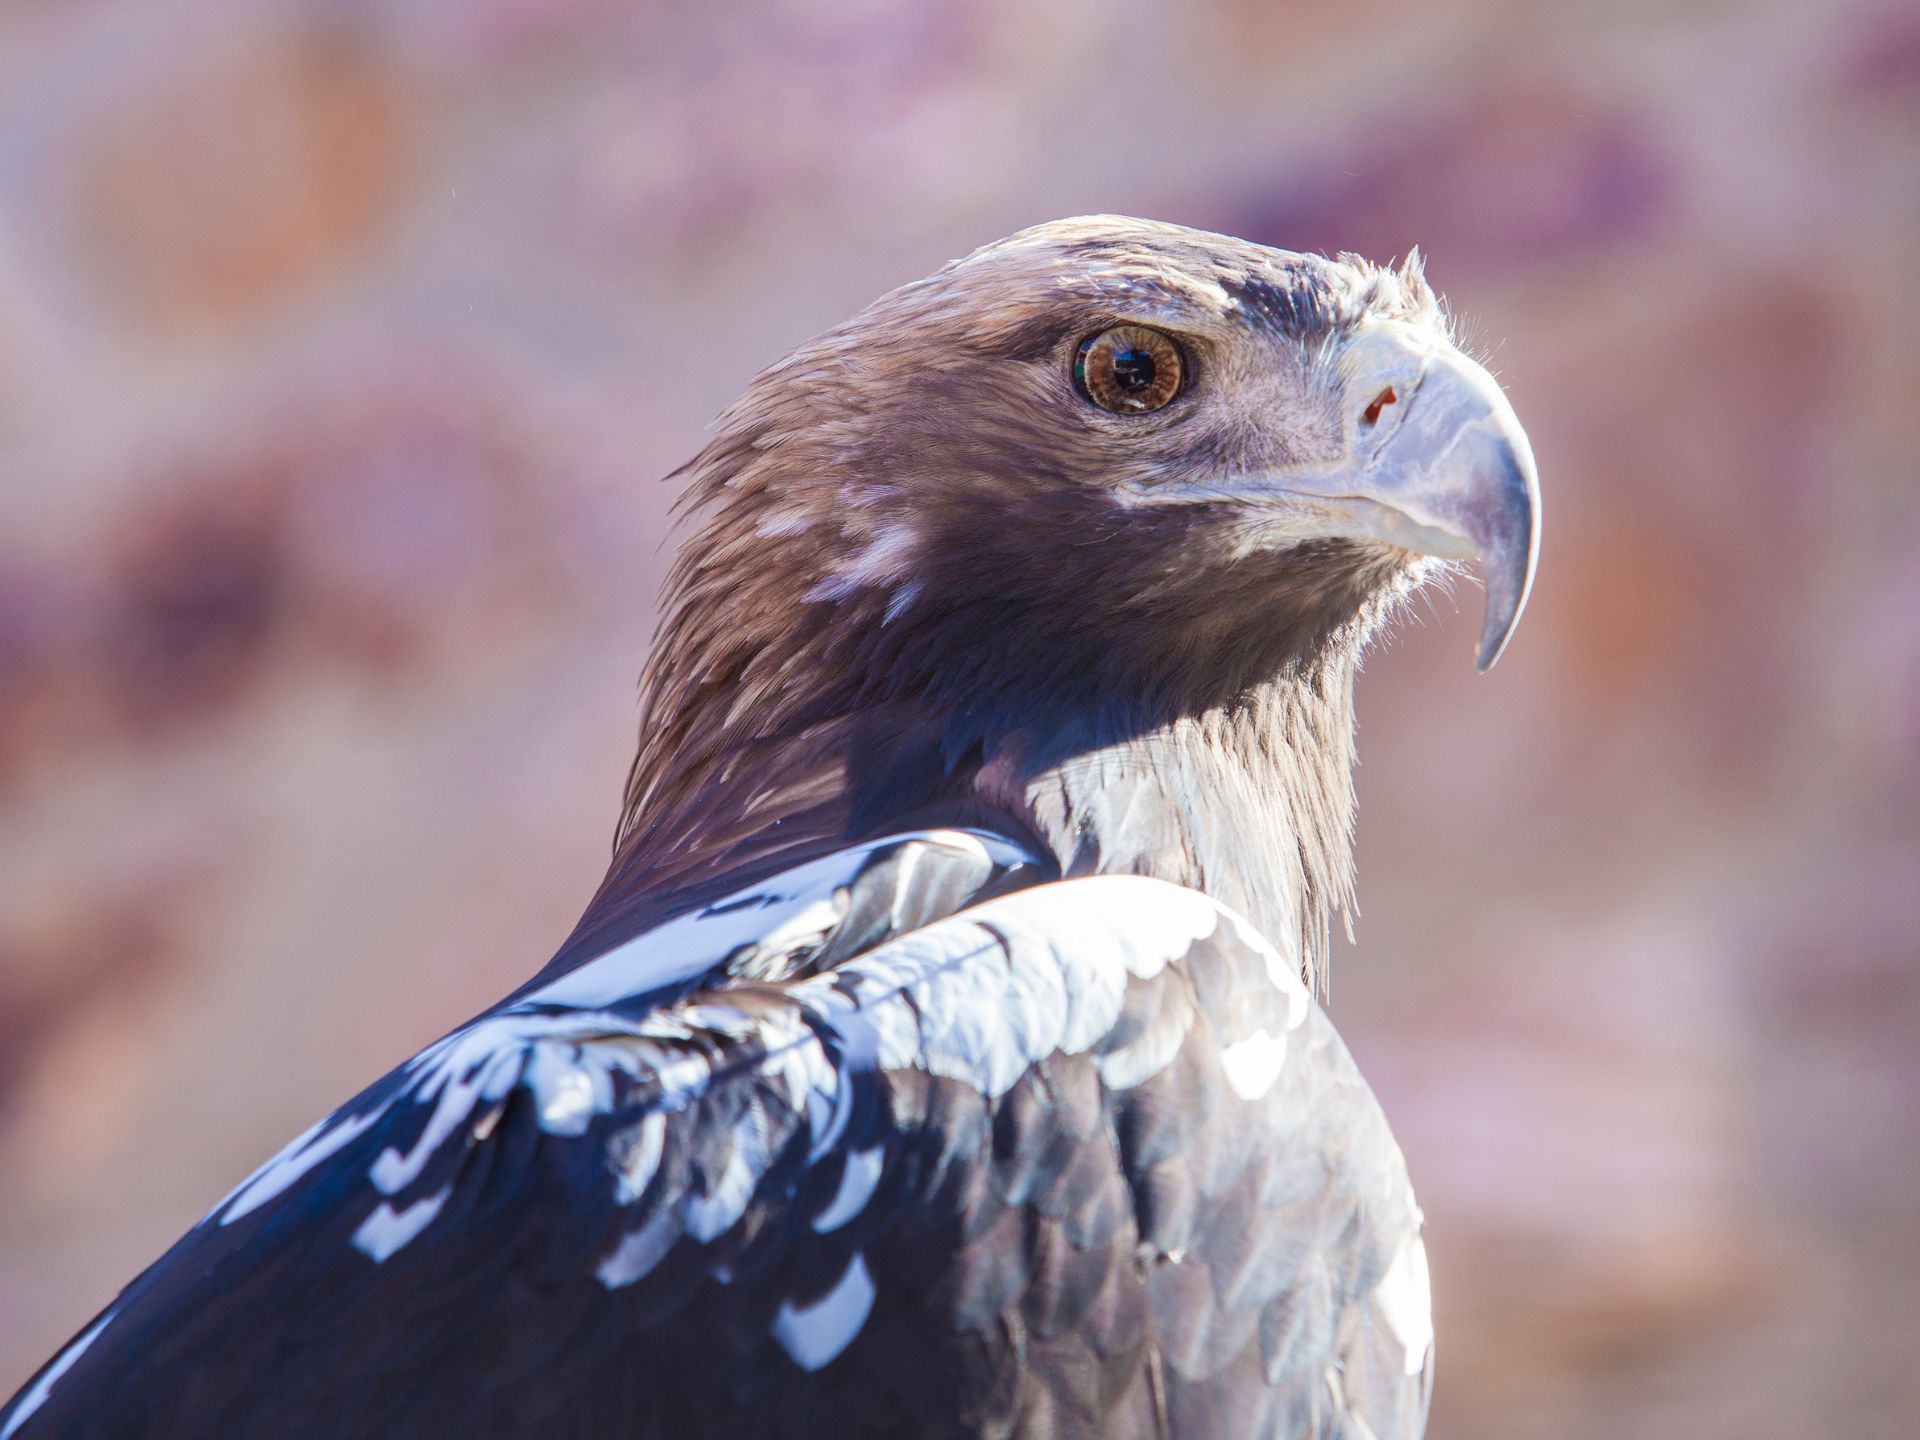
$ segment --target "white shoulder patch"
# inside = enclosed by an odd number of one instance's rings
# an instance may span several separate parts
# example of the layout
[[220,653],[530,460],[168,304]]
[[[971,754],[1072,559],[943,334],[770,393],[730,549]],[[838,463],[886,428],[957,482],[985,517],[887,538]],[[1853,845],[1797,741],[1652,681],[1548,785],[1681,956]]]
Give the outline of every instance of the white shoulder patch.
[[[1094,876],[1031,887],[978,905],[892,942],[835,970],[791,988],[792,996],[831,1024],[864,1027],[876,1037],[876,1059],[883,1068],[917,1068],[968,1083],[994,1099],[1007,1093],[1032,1064],[1054,1052],[1081,1054],[1105,1037],[1119,1018],[1130,977],[1150,979],[1216,929],[1226,912],[1197,891],[1144,876]],[[1151,1049],[1144,1041],[1102,1057],[1102,1076],[1115,1088],[1142,1083],[1172,1059],[1172,1048]]]
[[1280,1076],[1287,1052],[1287,1033],[1275,1035],[1263,1029],[1226,1047],[1220,1057],[1230,1087],[1244,1100],[1258,1100],[1269,1092]]
[[841,1180],[831,1201],[813,1220],[812,1227],[816,1233],[827,1234],[842,1227],[858,1215],[872,1197],[883,1171],[884,1153],[880,1147],[876,1146],[846,1155]]
[[772,1329],[773,1336],[800,1368],[812,1372],[820,1370],[845,1351],[859,1333],[871,1311],[876,1291],[863,1255],[855,1253],[840,1280],[826,1295],[809,1305],[797,1307],[789,1302],[776,1315]]
[[363,1116],[331,1116],[310,1127],[214,1207],[223,1224],[236,1220],[286,1190],[308,1171],[345,1146],[378,1118],[379,1110]]
[[1393,1261],[1372,1295],[1373,1304],[1404,1352],[1404,1373],[1409,1376],[1417,1375],[1426,1364],[1433,1345],[1430,1281],[1425,1244],[1417,1231],[1404,1240]]
[[438,1214],[451,1193],[449,1186],[398,1211],[384,1200],[355,1232],[352,1244],[377,1263],[381,1263],[418,1236]]
[[698,979],[744,946],[793,954],[820,943],[843,917],[844,891],[877,851],[914,840],[975,853],[985,862],[1009,867],[1032,861],[1029,855],[990,833],[962,830],[910,831],[837,852],[768,878],[763,882],[647,931],[529,994],[515,1009],[545,1006],[590,1009],[615,1005],[652,991]]
[[18,1407],[0,1432],[0,1440],[9,1440],[26,1421],[45,1404],[54,1386],[90,1347],[114,1316],[115,1310],[111,1308],[68,1345],[19,1399]]

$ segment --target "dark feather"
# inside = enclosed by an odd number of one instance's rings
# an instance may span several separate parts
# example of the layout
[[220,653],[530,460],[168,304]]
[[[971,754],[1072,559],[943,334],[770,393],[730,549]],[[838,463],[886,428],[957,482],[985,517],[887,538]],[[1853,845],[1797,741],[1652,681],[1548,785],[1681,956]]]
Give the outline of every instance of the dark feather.
[[[22,1410],[23,1435],[354,1434],[740,1435],[1025,1434],[1043,1418],[1069,1434],[1151,1433],[1157,1393],[1190,1434],[1210,1435],[1266,1401],[1229,1393],[1233,1376],[1258,1375],[1260,1389],[1312,1370],[1321,1385],[1361,1362],[1334,1338],[1373,1334],[1355,1319],[1416,1220],[1385,1125],[1303,991],[1276,989],[1274,954],[1212,903],[1155,881],[1118,878],[1028,888],[888,940],[834,972],[767,985],[700,990],[630,1021],[623,1000],[586,1012],[534,996],[483,1017],[341,1110],[306,1143],[331,1152],[296,1175],[268,1167],[126,1291],[89,1344]],[[1191,1132],[1158,1131],[1159,1161],[1141,1171],[1128,1151],[1201,1075],[1222,1071],[1215,1032],[1238,1033],[1263,1021],[1301,1040],[1256,1097],[1206,1086],[1219,1110]],[[1198,1010],[1177,1050],[1154,1062],[1157,1029],[1135,1023],[1177,994]],[[1196,1159],[1208,1198],[1172,1202]],[[936,1013],[940,997],[973,996],[974,1014]],[[646,984],[650,968],[618,955],[607,962]],[[1276,1167],[1315,1177],[1275,1186]],[[1337,1130],[1337,1148],[1303,1143]]]

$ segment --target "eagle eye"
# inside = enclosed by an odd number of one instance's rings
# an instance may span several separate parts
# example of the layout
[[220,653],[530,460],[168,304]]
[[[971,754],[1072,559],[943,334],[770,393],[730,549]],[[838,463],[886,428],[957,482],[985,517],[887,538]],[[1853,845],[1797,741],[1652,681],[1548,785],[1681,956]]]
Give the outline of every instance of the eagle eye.
[[1160,331],[1134,325],[1119,325],[1098,333],[1081,342],[1073,367],[1075,383],[1088,400],[1108,411],[1123,414],[1142,414],[1162,408],[1179,393],[1184,379],[1185,362],[1177,342]]

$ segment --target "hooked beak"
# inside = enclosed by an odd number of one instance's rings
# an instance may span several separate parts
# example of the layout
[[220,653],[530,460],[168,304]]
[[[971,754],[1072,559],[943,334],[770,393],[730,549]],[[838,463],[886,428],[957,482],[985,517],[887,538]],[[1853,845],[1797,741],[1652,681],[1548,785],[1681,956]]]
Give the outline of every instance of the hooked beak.
[[1417,553],[1453,560],[1479,559],[1487,603],[1476,664],[1484,672],[1502,655],[1526,602],[1537,562],[1540,510],[1538,479],[1530,444],[1507,398],[1489,372],[1437,337],[1397,322],[1376,322],[1355,335],[1342,359],[1348,376],[1347,394],[1365,407],[1352,422],[1350,461],[1322,474],[1275,475],[1274,484],[1318,512],[1317,533],[1383,541]]

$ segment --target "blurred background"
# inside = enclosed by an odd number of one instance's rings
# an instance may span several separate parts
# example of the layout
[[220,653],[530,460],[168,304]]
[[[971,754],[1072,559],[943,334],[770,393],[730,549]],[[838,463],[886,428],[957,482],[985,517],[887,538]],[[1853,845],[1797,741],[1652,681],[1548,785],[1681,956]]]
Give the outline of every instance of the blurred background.
[[1532,430],[1549,496],[1540,585],[1512,652],[1490,678],[1471,672],[1478,594],[1436,599],[1362,679],[1361,923],[1333,973],[1332,1009],[1395,1120],[1428,1211],[1442,1336],[1435,1437],[1910,1436],[1920,1403],[1920,708],[1920,9],[1880,0],[1588,4],[1090,5],[889,0],[698,5],[689,0],[11,0],[0,7],[0,1393],[8,1392],[237,1179],[335,1102],[533,972],[571,925],[605,864],[668,533],[666,474],[756,369],[878,293],[1019,225],[1110,209],[1385,260],[1416,245]]

